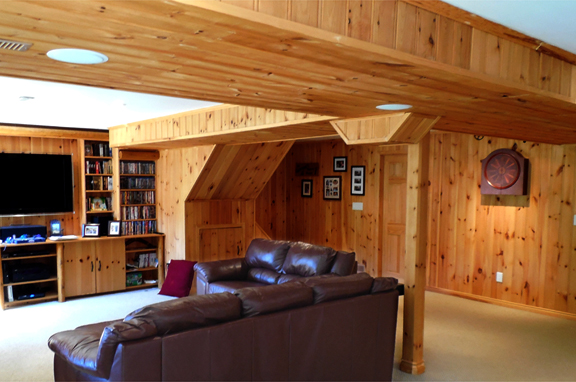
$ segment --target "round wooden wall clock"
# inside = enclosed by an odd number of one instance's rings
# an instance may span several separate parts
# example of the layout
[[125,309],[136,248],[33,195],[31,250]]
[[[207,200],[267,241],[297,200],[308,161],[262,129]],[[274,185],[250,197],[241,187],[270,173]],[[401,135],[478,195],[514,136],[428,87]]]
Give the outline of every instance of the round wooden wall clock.
[[516,195],[527,195],[527,189],[528,160],[514,150],[508,149],[498,149],[489,154],[482,162],[481,187],[481,194]]

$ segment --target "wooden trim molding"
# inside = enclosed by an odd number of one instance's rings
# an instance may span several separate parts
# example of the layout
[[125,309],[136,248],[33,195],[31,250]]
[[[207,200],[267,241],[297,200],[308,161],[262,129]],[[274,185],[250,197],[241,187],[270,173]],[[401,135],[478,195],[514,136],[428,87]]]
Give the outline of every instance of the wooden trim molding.
[[25,137],[46,138],[69,139],[103,140],[107,141],[109,137],[108,131],[92,131],[73,129],[56,128],[13,125],[0,125],[0,136]]

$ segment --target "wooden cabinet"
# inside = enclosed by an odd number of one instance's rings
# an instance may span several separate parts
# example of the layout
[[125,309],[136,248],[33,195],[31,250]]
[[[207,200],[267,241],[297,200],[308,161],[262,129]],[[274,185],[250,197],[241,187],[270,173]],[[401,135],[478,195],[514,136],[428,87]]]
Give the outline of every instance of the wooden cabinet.
[[127,238],[125,245],[126,272],[125,273],[126,289],[136,289],[155,286],[161,286],[164,279],[164,262],[163,251],[164,245],[163,236],[156,236],[151,236]]
[[125,270],[125,263],[124,240],[92,240],[90,241],[83,241],[64,244],[63,267],[64,281],[63,279],[64,296],[67,297],[109,292],[113,291],[124,290],[125,286],[124,274]]
[[[53,300],[58,298],[58,256],[56,244],[36,243],[34,244],[3,245],[0,263],[0,302],[2,309],[36,302]],[[37,294],[33,299],[18,300],[18,296],[24,294]],[[43,270],[35,273],[34,268]],[[14,276],[18,270],[18,277]],[[31,275],[32,279],[27,279]]]

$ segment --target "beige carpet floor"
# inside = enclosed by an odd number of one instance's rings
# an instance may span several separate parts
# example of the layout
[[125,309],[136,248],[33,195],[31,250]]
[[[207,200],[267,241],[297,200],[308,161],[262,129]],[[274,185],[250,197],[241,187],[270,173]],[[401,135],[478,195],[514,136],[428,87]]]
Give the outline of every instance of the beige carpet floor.
[[[402,321],[400,312],[397,337],[396,364],[393,378],[397,381],[576,381],[576,322],[467,300],[434,293],[426,293],[425,352],[426,372],[418,377],[399,372],[398,365],[401,355],[401,335]],[[85,324],[119,318],[144,305],[169,299],[157,294],[157,288],[138,291],[75,299],[62,304],[54,302],[40,304],[0,311],[0,381],[52,381],[52,353],[46,345],[48,337],[55,332],[66,330]]]

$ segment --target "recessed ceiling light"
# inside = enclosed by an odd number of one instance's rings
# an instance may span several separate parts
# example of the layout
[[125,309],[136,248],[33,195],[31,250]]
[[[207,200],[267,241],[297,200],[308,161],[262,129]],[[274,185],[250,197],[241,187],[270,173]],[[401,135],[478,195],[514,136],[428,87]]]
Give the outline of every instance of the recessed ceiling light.
[[380,105],[375,108],[382,110],[394,111],[403,110],[407,109],[412,108],[412,105],[404,104],[383,104],[385,105]]
[[33,100],[36,98],[32,96],[21,96],[20,95],[19,100],[23,102],[31,100]]
[[98,64],[103,63],[108,61],[108,57],[98,52],[88,50],[78,49],[55,49],[48,52],[47,55],[51,59],[68,63],[79,64]]

